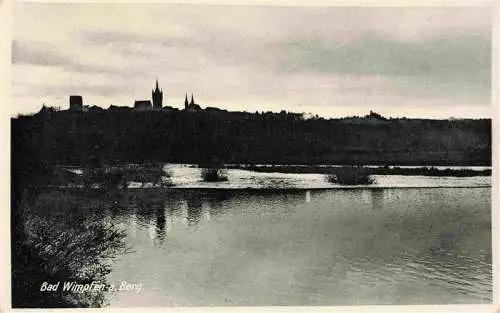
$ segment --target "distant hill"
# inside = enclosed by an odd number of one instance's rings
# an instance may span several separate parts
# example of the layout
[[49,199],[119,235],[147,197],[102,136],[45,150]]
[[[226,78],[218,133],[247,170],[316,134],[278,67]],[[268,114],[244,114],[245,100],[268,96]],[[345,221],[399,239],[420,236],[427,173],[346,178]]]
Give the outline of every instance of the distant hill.
[[152,161],[188,163],[205,163],[215,159],[226,163],[311,164],[473,165],[491,165],[491,119],[468,120],[387,119],[373,112],[364,118],[327,119],[319,118],[304,119],[301,114],[281,113],[259,113],[229,112],[212,108],[206,110],[191,112],[168,109],[163,110],[138,112],[131,109],[114,107],[108,110],[92,108],[86,112],[46,110],[32,116],[22,116],[12,119],[12,148],[13,158],[37,158],[47,163],[75,165],[123,162],[141,162]]

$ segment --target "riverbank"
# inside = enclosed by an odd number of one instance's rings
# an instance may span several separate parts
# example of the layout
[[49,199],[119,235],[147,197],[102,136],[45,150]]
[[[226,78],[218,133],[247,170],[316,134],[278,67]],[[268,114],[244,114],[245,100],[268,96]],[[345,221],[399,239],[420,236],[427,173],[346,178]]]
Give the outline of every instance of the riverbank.
[[[453,177],[444,177],[397,175],[373,175],[375,182],[371,185],[342,185],[328,182],[325,174],[303,173],[257,172],[235,169],[227,169],[226,173],[228,180],[219,182],[206,182],[201,179],[199,168],[183,166],[168,165],[165,170],[169,173],[169,184],[160,185],[149,182],[144,183],[140,182],[129,181],[121,187],[131,192],[138,190],[148,190],[159,193],[166,192],[170,193],[175,190],[189,190],[193,191],[214,189],[226,191],[237,190],[246,190],[260,192],[280,192],[314,190],[353,189],[412,188],[458,188],[491,187],[491,176]],[[52,186],[64,186],[64,189],[79,189],[80,185],[68,185],[61,184]]]
[[[477,170],[470,168],[459,168],[461,169],[452,168],[420,167],[378,166],[363,166],[363,169],[370,175],[391,175],[414,176],[454,177],[491,176],[492,172],[491,169],[486,169],[482,168]],[[326,174],[331,174],[340,169],[350,168],[348,166],[326,165],[262,165],[258,166],[252,165],[227,165],[227,169],[239,169],[265,173],[270,173],[275,172],[279,173]]]

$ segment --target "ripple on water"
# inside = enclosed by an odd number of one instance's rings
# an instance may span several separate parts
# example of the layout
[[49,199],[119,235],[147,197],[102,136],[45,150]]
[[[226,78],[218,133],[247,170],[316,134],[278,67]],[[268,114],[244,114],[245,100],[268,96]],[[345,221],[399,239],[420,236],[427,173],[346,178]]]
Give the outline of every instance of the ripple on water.
[[[407,189],[311,191],[307,193],[251,193],[243,191],[226,192],[223,197],[207,191],[197,191],[164,198],[162,202],[149,201],[140,205],[132,201],[120,216],[111,216],[113,220],[123,222],[129,233],[127,240],[138,252],[123,256],[110,274],[114,280],[142,281],[147,288],[143,296],[150,305],[252,305],[328,305],[377,304],[435,304],[488,303],[492,298],[491,259],[490,188],[478,189]],[[132,303],[125,296],[112,302]]]

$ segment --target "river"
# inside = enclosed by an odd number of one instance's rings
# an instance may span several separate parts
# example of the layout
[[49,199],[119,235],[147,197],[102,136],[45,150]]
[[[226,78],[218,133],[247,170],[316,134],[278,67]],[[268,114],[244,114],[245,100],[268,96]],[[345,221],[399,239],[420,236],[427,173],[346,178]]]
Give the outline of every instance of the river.
[[491,234],[491,188],[382,188],[374,189],[347,189],[262,192],[239,190],[180,190],[164,197],[130,200],[120,213],[106,212],[107,218],[127,232],[126,242],[134,252],[121,256],[113,266],[109,281],[119,283],[141,284],[141,290],[115,292],[108,295],[109,306],[199,306],[312,305],[437,304],[490,303],[492,299]]

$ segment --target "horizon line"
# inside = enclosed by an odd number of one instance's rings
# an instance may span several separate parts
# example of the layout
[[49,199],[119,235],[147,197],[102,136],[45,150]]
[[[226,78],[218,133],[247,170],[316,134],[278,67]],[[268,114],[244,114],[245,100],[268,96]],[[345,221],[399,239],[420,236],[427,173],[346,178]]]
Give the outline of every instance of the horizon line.
[[[206,105],[201,109],[194,112],[207,112],[207,109],[215,109],[225,113],[236,113],[257,114],[261,115],[266,114],[278,114],[283,114],[302,115],[304,120],[313,119],[323,119],[328,120],[356,118],[359,119],[370,118],[370,116],[379,116],[381,120],[411,119],[418,120],[492,120],[492,117],[461,117],[455,116],[443,117],[419,116],[399,116],[385,115],[371,109],[368,109],[366,114],[360,115],[339,115],[335,116],[321,115],[316,113],[291,111],[284,109],[280,111],[266,110],[257,110],[253,111],[241,110],[231,110],[222,108],[215,106]],[[84,108],[88,109],[96,107],[104,111],[109,111],[111,107],[129,109],[136,112],[168,112],[165,108],[170,108],[177,112],[186,112],[193,113],[192,111],[186,110],[183,106],[179,107],[172,106],[167,104],[159,108],[153,108],[146,110],[139,110],[129,105],[121,105],[111,104],[106,108],[101,105],[91,104],[83,105]],[[16,118],[24,116],[36,116],[43,108],[52,109],[56,112],[63,112],[67,111],[89,113],[85,111],[75,111],[68,108],[63,109],[59,106],[55,105],[48,105],[43,102],[39,111],[21,112],[11,114],[11,118]]]

